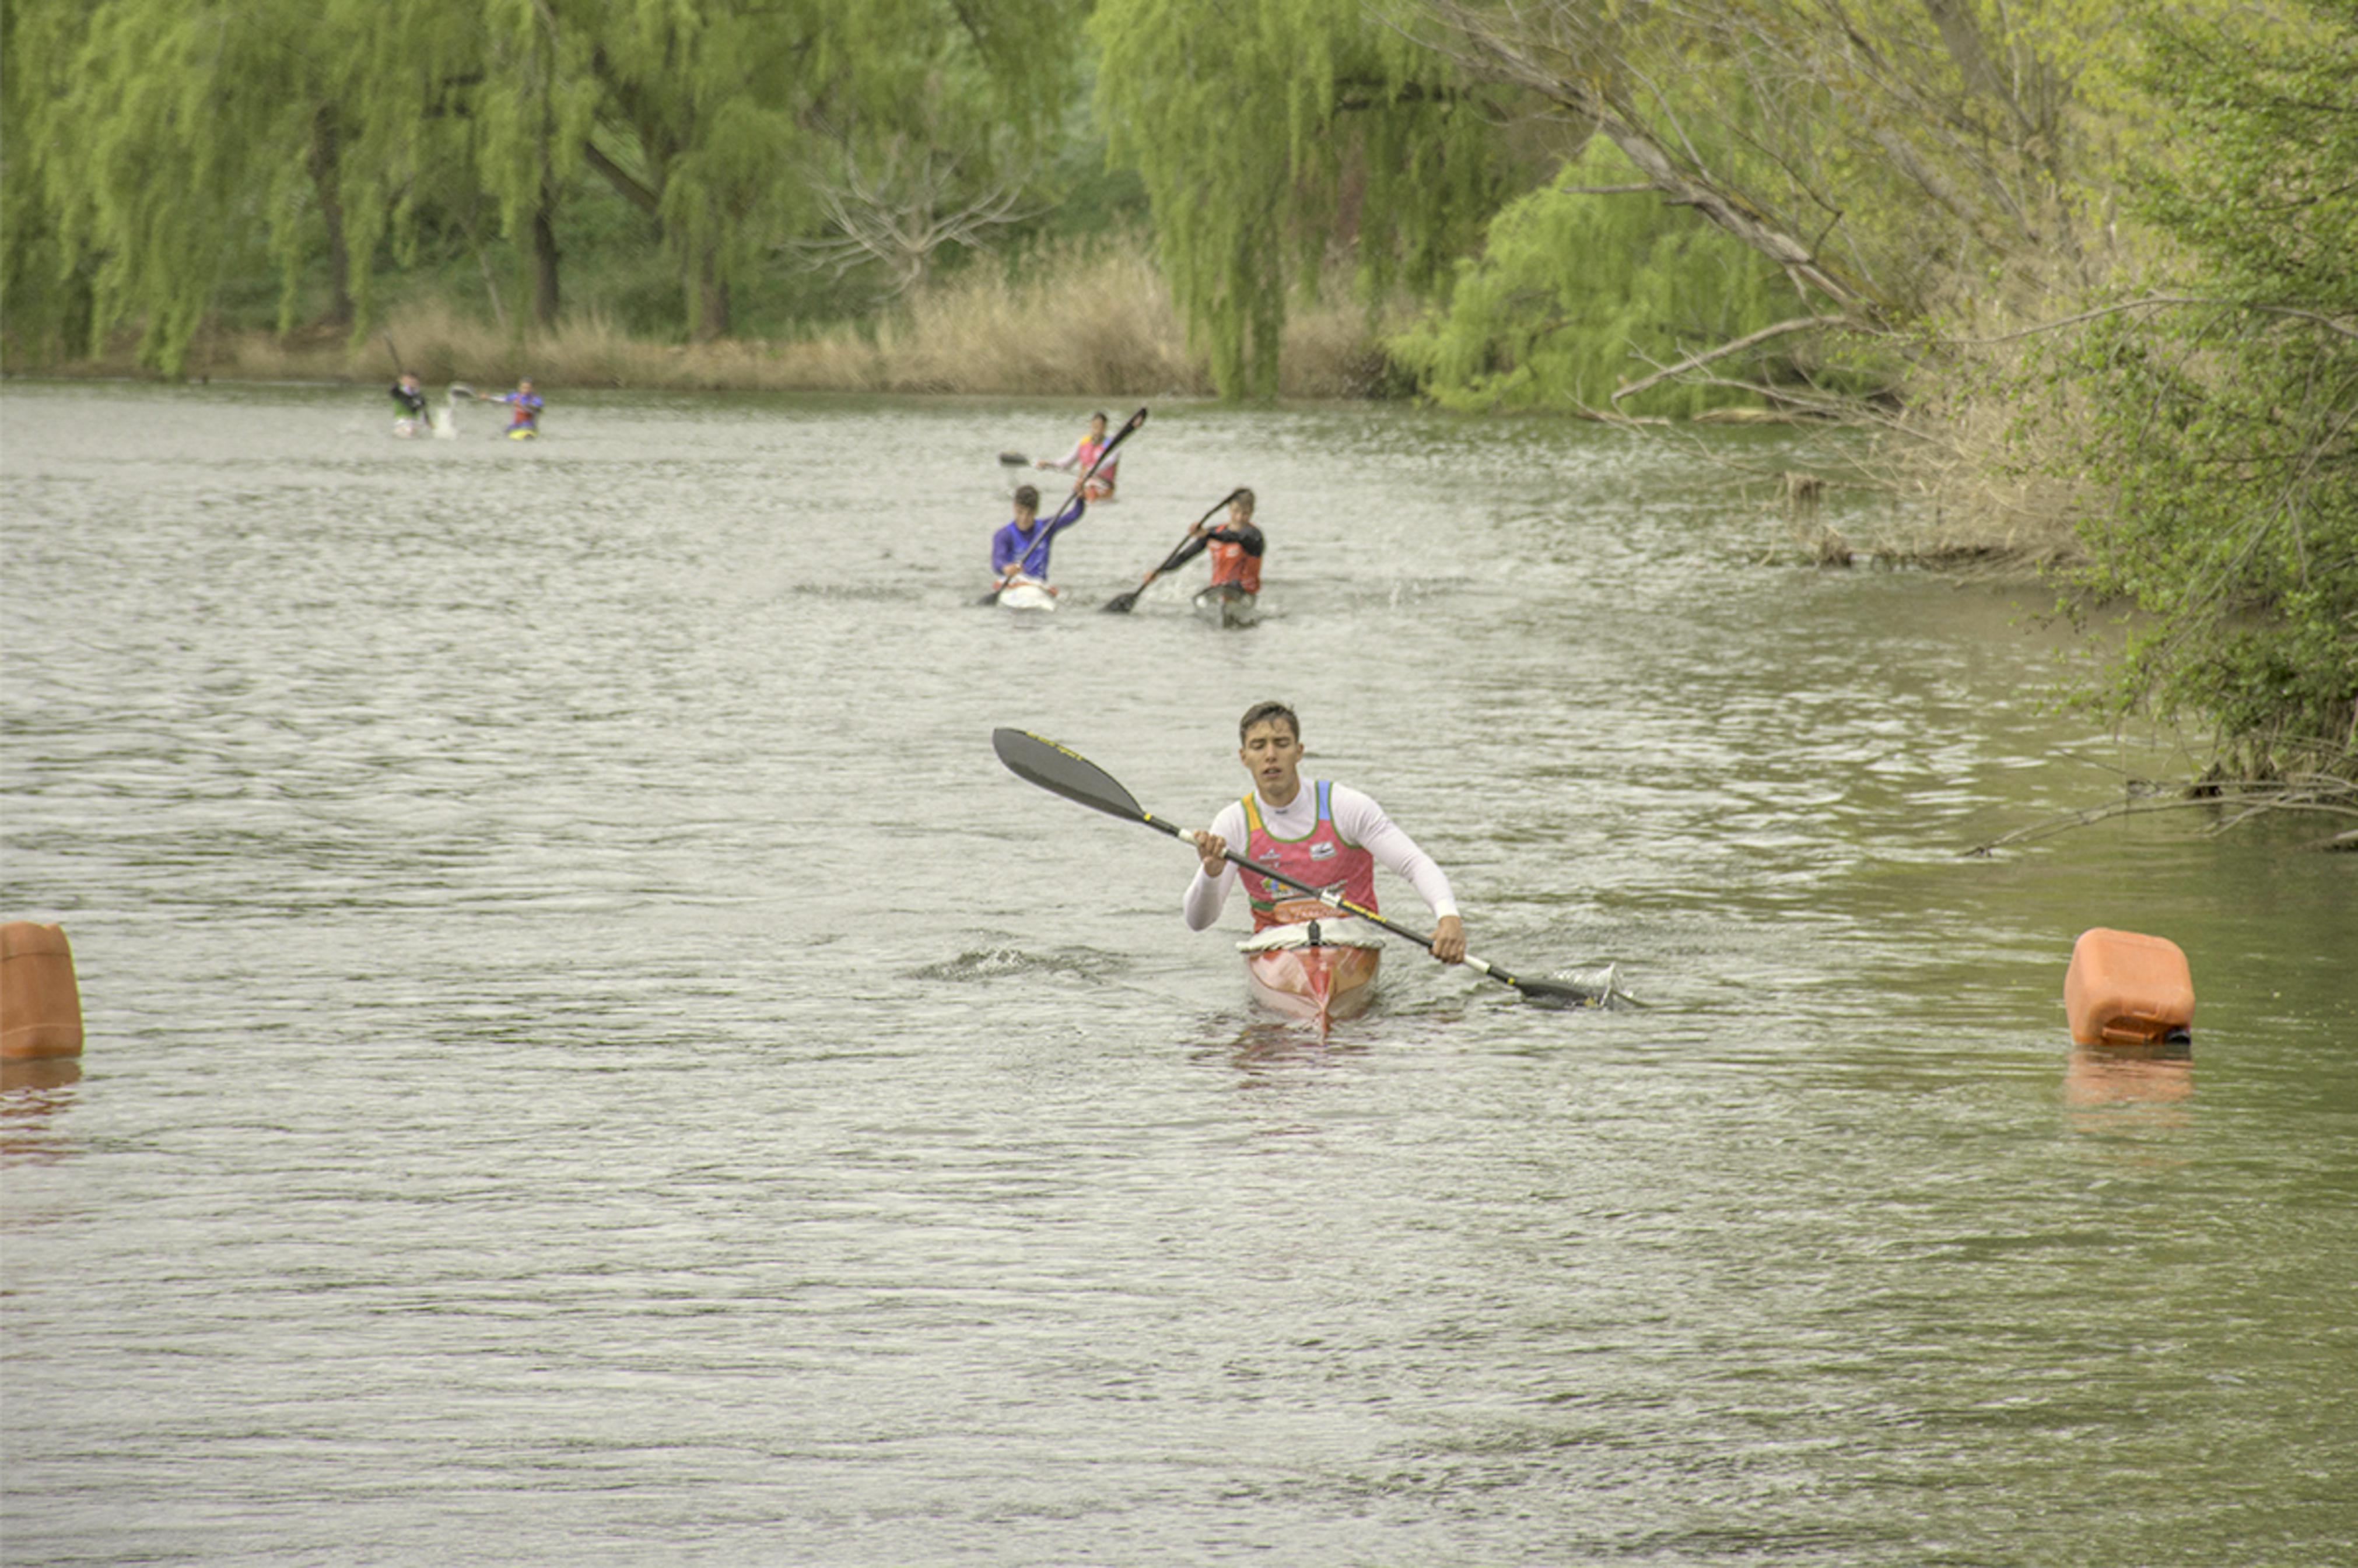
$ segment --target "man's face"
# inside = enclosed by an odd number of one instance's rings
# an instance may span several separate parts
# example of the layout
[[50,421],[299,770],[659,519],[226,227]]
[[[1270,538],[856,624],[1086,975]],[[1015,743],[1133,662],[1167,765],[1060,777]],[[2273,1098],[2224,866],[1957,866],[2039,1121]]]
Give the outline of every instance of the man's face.
[[1238,754],[1262,797],[1277,806],[1290,803],[1299,789],[1298,769],[1303,754],[1302,743],[1291,726],[1280,718],[1257,722],[1247,730]]

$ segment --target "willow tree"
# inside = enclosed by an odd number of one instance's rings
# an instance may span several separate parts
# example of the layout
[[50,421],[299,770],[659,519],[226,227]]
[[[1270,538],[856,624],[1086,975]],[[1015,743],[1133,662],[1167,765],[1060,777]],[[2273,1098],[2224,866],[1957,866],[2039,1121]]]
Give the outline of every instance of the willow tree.
[[1148,189],[1163,273],[1224,396],[1273,395],[1290,290],[1314,287],[1333,252],[1349,250],[1362,287],[1376,289],[1397,278],[1420,288],[1439,281],[1509,191],[1512,153],[1498,124],[1498,104],[1444,57],[1412,39],[1405,5],[1388,14],[1359,0],[1270,0],[1241,7],[1217,0],[1101,0],[1089,24],[1101,56],[1097,99],[1113,159],[1138,169]]
[[948,84],[974,87],[984,122],[1044,126],[1073,53],[1073,19],[1063,5],[1026,0],[629,0],[551,22],[554,30],[583,46],[598,88],[597,111],[582,139],[582,158],[655,224],[682,270],[691,335],[708,339],[729,331],[732,287],[754,276],[784,239],[817,227],[826,213],[813,185],[852,150],[925,126]]
[[599,100],[590,42],[578,30],[560,25],[557,12],[544,0],[486,0],[478,70],[460,106],[474,128],[474,146],[485,189],[497,199],[503,229],[525,260],[534,321],[545,329],[556,325],[562,306],[557,220],[566,185],[584,166],[583,149]]
[[1790,280],[1797,308],[1786,329],[1813,330],[1833,319],[1855,330],[1902,328],[1992,280],[2045,280],[2078,259],[2088,213],[2088,124],[2072,112],[2077,83],[2110,38],[2103,10],[2078,0],[1996,5],[1978,0],[1754,0],[1625,6],[1587,0],[1432,0],[1440,48],[1468,76],[1519,87],[1617,146],[1638,178],[1617,195],[1666,200],[1700,216],[1768,260]]
[[223,282],[277,266],[281,331],[298,323],[310,265],[325,256],[328,322],[365,331],[374,252],[382,238],[413,233],[420,195],[473,187],[473,99],[487,80],[481,7],[433,0],[390,7],[367,0],[98,0],[94,5],[9,6],[5,88],[10,242],[6,260],[13,335],[23,336],[25,308],[53,316],[34,329],[62,349],[55,330],[70,317],[78,347],[94,351],[117,326],[138,323],[140,361],[176,374]]
[[[105,0],[85,6],[12,7],[8,80],[12,186],[26,182],[47,243],[39,258],[11,252],[11,258],[86,279],[89,347],[125,320],[141,322],[140,359],[176,373],[223,275],[274,252],[284,261],[300,247],[297,213],[308,205],[305,183],[321,181],[341,193],[335,111],[339,60],[335,51],[304,47],[306,9],[290,0],[206,5],[161,0]],[[340,308],[348,297],[341,276],[333,282]],[[292,297],[282,299],[282,326],[291,321]]]
[[[1488,224],[1479,254],[1463,259],[1446,301],[1385,341],[1393,359],[1416,375],[1420,390],[1444,406],[1473,411],[1541,408],[1600,415],[1685,416],[1758,399],[1750,385],[1682,377],[1631,395],[1648,367],[1666,365],[1702,347],[1742,340],[1769,329],[1790,305],[1790,294],[1773,264],[1682,209],[1618,199],[1633,170],[1615,147],[1599,138],[1553,179],[1506,206]],[[1811,366],[1794,364],[1786,341],[1761,344],[1762,362],[1743,364],[1745,376],[1782,385],[1791,396],[1809,385]]]

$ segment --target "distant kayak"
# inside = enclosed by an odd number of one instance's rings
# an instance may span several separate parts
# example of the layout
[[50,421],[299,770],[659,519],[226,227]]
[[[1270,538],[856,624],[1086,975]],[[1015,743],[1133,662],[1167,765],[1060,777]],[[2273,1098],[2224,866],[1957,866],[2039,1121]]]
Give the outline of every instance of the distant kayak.
[[1054,611],[1057,607],[1057,599],[1044,582],[1029,578],[1018,578],[998,591],[994,601],[999,608],[1013,611]]
[[1194,613],[1212,626],[1226,629],[1251,626],[1258,621],[1257,596],[1233,584],[1215,584],[1199,590],[1193,598]]

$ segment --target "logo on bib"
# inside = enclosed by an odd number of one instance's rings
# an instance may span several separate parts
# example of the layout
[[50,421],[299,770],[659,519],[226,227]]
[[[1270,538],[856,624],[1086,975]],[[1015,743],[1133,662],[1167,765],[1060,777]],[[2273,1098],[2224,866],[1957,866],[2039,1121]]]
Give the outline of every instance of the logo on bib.
[[1329,841],[1321,841],[1312,845],[1309,849],[1310,858],[1314,860],[1322,860],[1334,858],[1338,851],[1338,846]]

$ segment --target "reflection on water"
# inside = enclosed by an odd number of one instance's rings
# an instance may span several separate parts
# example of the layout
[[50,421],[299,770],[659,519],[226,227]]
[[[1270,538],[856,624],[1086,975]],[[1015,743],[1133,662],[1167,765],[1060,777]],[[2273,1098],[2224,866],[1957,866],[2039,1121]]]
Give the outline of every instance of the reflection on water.
[[0,1061],[0,1165],[62,1158],[70,1143],[55,1123],[75,1104],[82,1074],[81,1061],[73,1056]]
[[1195,1061],[1230,1065],[1248,1081],[1293,1068],[1317,1070],[1339,1065],[1372,1048],[1365,1040],[1353,1040],[1349,1022],[1337,1024],[1323,1037],[1314,1022],[1257,1018],[1218,1043],[1195,1047]]
[[2074,1046],[2071,1048],[2063,1080],[2065,1103],[2072,1108],[2074,1125],[2085,1132],[2119,1135],[2158,1131],[2176,1132],[2190,1127],[2194,1078],[2191,1050],[2184,1045],[2158,1045],[2147,1049]]
[[[2358,864],[2145,817],[1979,860],[1958,851],[2113,789],[2142,759],[2051,710],[2043,592],[1780,564],[1779,512],[1695,466],[1725,452],[1767,473],[1806,466],[1819,432],[1706,431],[1673,449],[1624,430],[1386,410],[1158,406],[1107,507],[1060,541],[1056,568],[1076,611],[1125,589],[1224,491],[1257,488],[1275,615],[1230,638],[1192,618],[1193,567],[1120,615],[975,612],[1005,493],[992,454],[1068,438],[1075,410],[1047,404],[563,395],[561,440],[394,442],[366,390],[34,387],[4,385],[5,914],[73,929],[92,1052],[0,1080],[8,1452],[0,1526],[10,1562],[514,1562],[1767,1563],[2327,1562],[2358,1530],[2349,1149],[2358,1146]],[[1646,1008],[1553,1011],[1401,946],[1376,1007],[1327,1037],[1253,1013],[1231,942],[1179,921],[1192,851],[1014,779],[988,743],[1008,723],[1074,744],[1173,822],[1198,827],[1237,793],[1236,715],[1271,695],[1298,706],[1315,773],[1367,786],[1451,873],[1476,950],[1526,976],[1617,971]],[[2201,1108],[2190,1064],[2070,1056],[2057,1108],[2058,989],[2073,934],[2100,924],[2169,933],[2205,978]]]

